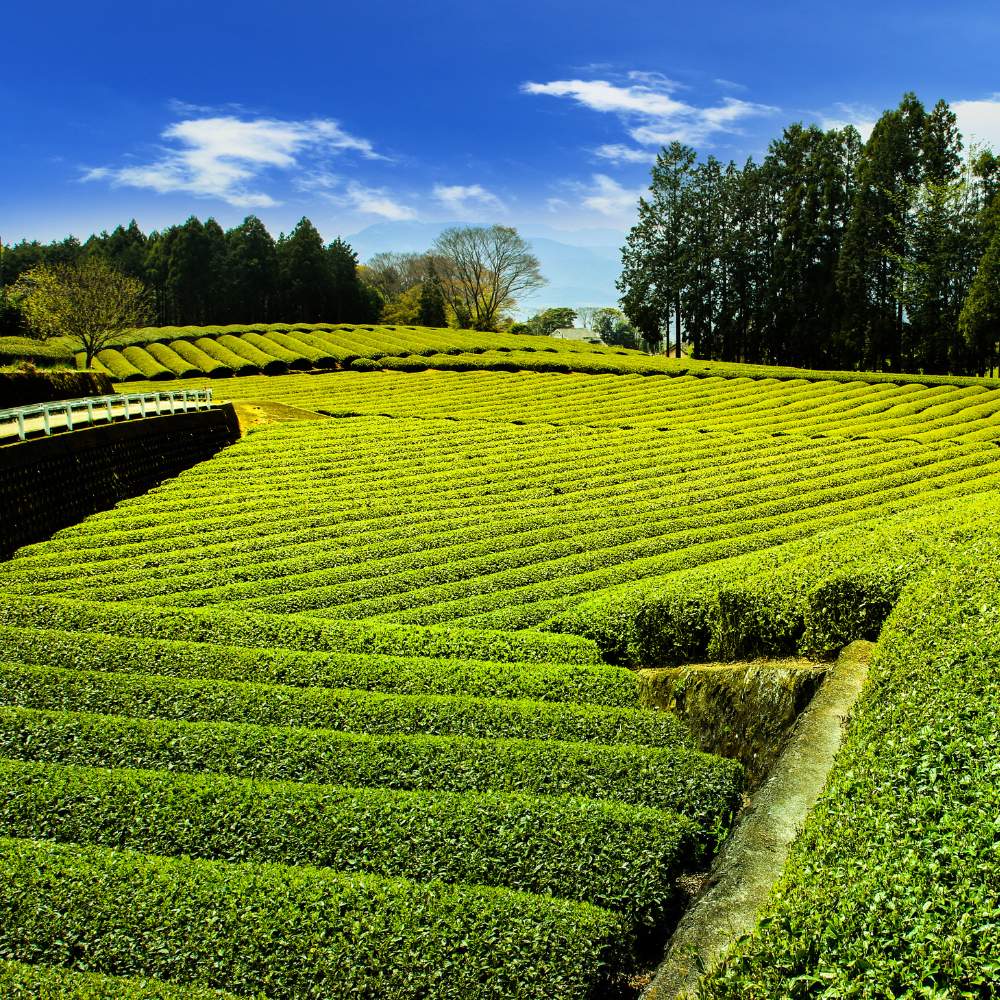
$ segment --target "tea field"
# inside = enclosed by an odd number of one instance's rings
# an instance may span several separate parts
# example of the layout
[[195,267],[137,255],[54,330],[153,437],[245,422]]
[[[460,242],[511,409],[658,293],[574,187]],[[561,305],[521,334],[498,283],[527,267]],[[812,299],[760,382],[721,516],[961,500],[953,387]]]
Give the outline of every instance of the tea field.
[[[347,336],[337,372],[213,379],[216,398],[289,404],[316,417],[258,428],[213,459],[0,563],[0,984],[9,995],[252,997],[612,997],[654,953],[677,906],[679,878],[706,868],[745,799],[740,765],[701,751],[678,718],[647,706],[634,667],[794,653],[828,656],[856,637],[878,639],[869,680],[824,794],[806,826],[760,925],[700,986],[701,997],[989,997],[1000,983],[1000,732],[996,707],[1000,698],[1000,387],[987,381],[796,372],[672,362],[577,344],[525,351],[489,334],[408,330],[387,351]],[[119,351],[146,378],[133,346],[172,361],[140,337]],[[170,350],[232,336],[187,330]],[[269,329],[252,335],[301,341],[318,332]]]

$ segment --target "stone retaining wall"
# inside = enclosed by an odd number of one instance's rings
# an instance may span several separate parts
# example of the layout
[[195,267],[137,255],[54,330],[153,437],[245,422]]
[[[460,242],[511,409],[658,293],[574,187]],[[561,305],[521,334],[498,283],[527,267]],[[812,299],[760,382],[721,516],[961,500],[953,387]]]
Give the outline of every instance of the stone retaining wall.
[[141,493],[210,457],[239,437],[239,426],[232,404],[210,409],[114,423],[0,447],[0,558],[8,558],[17,547],[41,540],[99,510],[108,509],[121,500]]

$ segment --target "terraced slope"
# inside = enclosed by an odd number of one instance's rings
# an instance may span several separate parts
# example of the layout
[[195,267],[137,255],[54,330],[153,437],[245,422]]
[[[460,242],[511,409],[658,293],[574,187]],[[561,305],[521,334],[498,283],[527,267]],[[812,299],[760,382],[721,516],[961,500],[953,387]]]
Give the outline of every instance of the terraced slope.
[[[640,352],[614,349],[582,342],[447,329],[316,324],[276,324],[245,327],[161,327],[133,331],[98,353],[93,367],[121,382],[181,379],[203,376],[214,378],[260,374],[275,375],[297,370],[354,368],[367,370],[396,365],[402,370],[448,365],[452,367],[568,370],[572,367],[600,370],[658,369],[658,361]],[[69,341],[54,342],[53,350],[61,349],[69,361],[74,357]],[[74,359],[81,368],[86,358],[77,352]]]
[[[232,394],[355,415],[263,427],[211,461],[0,564],[0,949],[16,978],[97,976],[65,988],[142,990],[136,981],[271,997],[605,997],[672,905],[677,877],[707,863],[741,800],[741,768],[697,750],[675,718],[645,708],[629,665],[834,648],[888,625],[852,746],[864,770],[845,757],[803,844],[773,906],[780,916],[705,986],[711,996],[816,996],[811,984],[837,982],[846,995],[985,995],[996,914],[995,838],[988,823],[971,822],[1000,758],[992,710],[961,692],[991,693],[996,664],[987,635],[999,591],[986,563],[995,556],[1000,490],[993,388],[983,385],[538,374],[345,372],[227,381]],[[851,994],[862,961],[878,976]],[[873,852],[894,880],[866,873]],[[878,939],[876,960],[852,942]],[[919,933],[893,952],[905,925]],[[957,694],[937,691],[935,669]],[[953,755],[963,770],[944,782]]]
[[[237,378],[213,388],[219,399],[273,401],[338,416],[383,415],[432,419],[545,424],[762,435],[838,436],[967,445],[990,444],[1000,439],[1000,389],[983,384],[958,386],[848,381],[679,375],[672,377],[649,378],[636,375],[592,375],[587,378],[534,372],[347,372],[324,375]],[[207,380],[191,387],[213,387]]]

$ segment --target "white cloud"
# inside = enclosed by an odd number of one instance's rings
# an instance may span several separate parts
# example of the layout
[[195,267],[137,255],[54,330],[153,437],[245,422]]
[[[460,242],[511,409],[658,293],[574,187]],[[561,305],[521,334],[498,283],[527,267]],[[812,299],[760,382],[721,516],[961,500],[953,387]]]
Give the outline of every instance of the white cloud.
[[378,188],[369,188],[355,182],[350,182],[347,187],[347,197],[355,209],[360,212],[377,216],[393,221],[406,221],[416,219],[418,214],[414,209],[395,200],[388,195],[384,189]]
[[849,125],[853,125],[859,133],[863,141],[868,141],[880,112],[869,106],[845,103],[837,103],[830,114],[820,116],[819,124],[824,130],[842,129]]
[[434,198],[453,213],[463,216],[473,216],[481,213],[485,210],[495,212],[506,212],[506,207],[500,198],[480,185],[438,185],[433,188]]
[[664,117],[685,111],[686,105],[673,99],[667,94],[644,85],[623,87],[615,85],[605,80],[564,80],[547,83],[528,82],[522,85],[523,92],[530,94],[572,98],[579,104],[592,110],[632,115]]
[[636,209],[639,197],[645,193],[645,188],[626,188],[607,175],[594,173],[591,186],[581,186],[582,200],[583,205],[605,216],[619,219],[632,216]]
[[[779,109],[767,105],[726,97],[716,106],[700,107],[672,96],[680,85],[659,74],[634,71],[628,74],[630,85],[622,86],[607,80],[559,80],[546,83],[526,82],[521,88],[523,93],[568,98],[591,110],[618,115],[626,125],[631,138],[642,145],[659,146],[675,140],[692,144],[701,143],[715,133],[739,133],[739,123],[749,117],[775,114]],[[638,157],[609,156],[608,159],[616,159],[620,162],[638,162]],[[620,151],[628,147],[611,144],[600,148]]]
[[971,100],[963,100],[951,102],[951,107],[957,117],[958,125],[967,148],[974,144],[991,146],[996,151],[1000,151],[1000,93],[995,93],[989,99]]
[[113,185],[146,188],[162,193],[185,192],[196,196],[216,198],[237,207],[268,207],[278,203],[268,193],[256,187],[262,175],[271,170],[290,171],[300,169],[302,156],[313,158],[352,150],[367,158],[379,158],[369,141],[344,132],[335,121],[324,119],[293,121],[259,118],[245,120],[229,114],[200,118],[190,118],[170,124],[161,137],[171,142],[151,164],[116,168],[101,167],[87,171],[81,179],[87,181],[110,179]]
[[638,148],[622,144],[604,144],[594,149],[593,154],[601,158],[617,163],[652,163],[656,157],[656,151]]

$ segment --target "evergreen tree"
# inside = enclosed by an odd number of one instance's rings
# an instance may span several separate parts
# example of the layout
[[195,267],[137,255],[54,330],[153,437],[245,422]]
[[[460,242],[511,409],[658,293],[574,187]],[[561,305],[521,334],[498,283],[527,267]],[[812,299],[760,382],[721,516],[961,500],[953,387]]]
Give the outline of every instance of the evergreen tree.
[[164,288],[173,322],[179,325],[204,325],[212,321],[212,303],[220,272],[219,263],[224,250],[224,240],[220,226],[211,219],[205,224],[192,215],[183,225],[174,228],[166,243],[165,277]]
[[622,273],[617,282],[623,309],[649,345],[658,345],[673,316],[676,354],[680,357],[683,322],[681,296],[687,283],[690,186],[696,155],[693,149],[679,142],[673,142],[661,151],[653,168],[648,198],[640,198],[638,221],[628,235],[622,254]]
[[915,188],[920,178],[922,147],[925,133],[926,111],[913,93],[907,93],[897,109],[884,113],[876,124],[858,162],[851,217],[844,235],[838,265],[838,284],[845,301],[845,334],[849,348],[862,367],[879,371],[888,363],[896,371],[902,364],[904,309],[898,294],[906,243],[906,227]]
[[288,236],[281,235],[276,247],[280,280],[283,319],[288,322],[311,322],[334,321],[332,317],[333,279],[328,255],[319,233],[309,220],[303,217]]
[[1000,350],[1000,191],[992,198],[980,217],[983,230],[988,234],[986,245],[969,286],[958,320],[958,330],[968,354],[965,364],[979,375],[988,370],[992,375]]
[[227,323],[245,323],[266,322],[281,318],[275,314],[274,306],[278,285],[278,259],[274,240],[259,218],[252,215],[245,218],[242,224],[228,231],[225,237],[226,298],[228,305]]
[[417,321],[418,325],[429,327],[446,327],[447,321],[445,298],[436,267],[433,259],[428,259],[425,278],[421,284]]
[[369,307],[358,273],[358,258],[352,247],[338,236],[327,248],[328,265],[331,276],[331,291],[329,321],[337,323],[348,322],[364,322],[369,314]]

